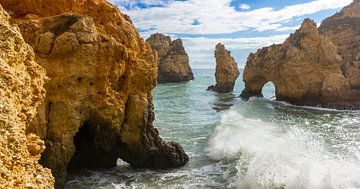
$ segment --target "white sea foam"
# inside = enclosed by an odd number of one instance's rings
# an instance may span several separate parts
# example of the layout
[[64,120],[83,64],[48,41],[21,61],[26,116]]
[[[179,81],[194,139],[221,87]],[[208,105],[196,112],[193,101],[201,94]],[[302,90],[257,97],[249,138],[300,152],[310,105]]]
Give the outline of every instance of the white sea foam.
[[351,189],[360,188],[360,162],[356,159],[349,159],[338,155],[325,149],[325,141],[323,137],[297,125],[290,125],[285,129],[275,124],[258,119],[247,118],[242,115],[234,109],[233,109],[223,115],[221,123],[216,129],[206,151],[210,158],[221,161],[236,161],[235,169],[237,170],[235,175],[229,176],[232,183],[227,187],[236,188],[248,188],[255,189],[270,188],[307,189]]

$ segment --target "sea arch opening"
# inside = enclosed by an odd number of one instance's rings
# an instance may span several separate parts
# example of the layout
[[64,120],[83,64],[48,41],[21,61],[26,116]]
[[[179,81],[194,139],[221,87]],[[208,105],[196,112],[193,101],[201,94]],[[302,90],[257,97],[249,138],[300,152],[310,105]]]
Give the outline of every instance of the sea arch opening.
[[263,98],[270,99],[276,99],[276,88],[275,84],[271,81],[269,81],[265,83],[262,88],[262,93],[261,91]]

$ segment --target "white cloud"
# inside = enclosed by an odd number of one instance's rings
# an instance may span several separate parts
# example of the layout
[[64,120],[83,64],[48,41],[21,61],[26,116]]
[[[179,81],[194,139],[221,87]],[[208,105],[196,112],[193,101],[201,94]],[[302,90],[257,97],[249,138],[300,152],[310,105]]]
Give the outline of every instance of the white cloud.
[[[242,51],[244,52],[253,51],[259,48],[270,45],[275,44],[282,43],[289,35],[273,35],[275,36],[263,37],[241,38],[223,38],[213,39],[204,37],[194,38],[187,37],[183,38],[184,45],[189,55],[191,63],[195,65],[195,68],[204,68],[200,65],[205,63],[207,68],[214,68],[215,63],[214,56],[214,52],[216,44],[220,42],[224,44],[228,50],[240,52]],[[245,62],[245,57],[240,57],[234,56],[238,63],[239,67],[243,67]]]
[[249,10],[251,7],[249,5],[245,4],[240,4],[239,7],[240,9],[245,10]]
[[[255,33],[272,30],[271,31],[287,33],[297,30],[298,26],[292,27],[288,26],[291,21],[302,19],[308,15],[314,14],[324,10],[337,9],[342,7],[352,2],[352,0],[313,0],[310,2],[288,6],[275,10],[274,8],[268,7],[250,10],[251,6],[244,4],[238,6],[244,11],[238,11],[233,7],[229,6],[232,0],[191,0],[185,1],[163,0],[109,0],[113,3],[119,6],[122,11],[131,16],[132,19],[137,28],[150,31],[141,32],[142,36],[146,39],[151,33],[158,32],[170,35],[173,39],[178,34],[197,34],[207,36],[203,34],[219,34],[232,37],[231,33],[251,30]],[[264,37],[240,38],[226,38],[216,39],[209,37],[196,37],[192,38],[188,37],[183,38],[185,47],[190,57],[190,61],[193,67],[197,68],[210,67],[214,67],[215,61],[213,56],[215,45],[219,42],[224,43],[226,47],[232,51],[241,68],[246,61],[247,53],[261,47],[267,46],[274,43],[281,43],[289,34]],[[138,2],[144,5],[161,5],[161,7],[154,7],[143,9],[137,7]],[[193,25],[194,19],[201,20],[201,25]]]
[[[289,20],[297,17],[316,13],[324,10],[340,8],[352,2],[352,0],[317,0],[307,3],[288,6],[278,10],[268,7],[242,12],[236,11],[230,4],[231,0],[191,0],[187,1],[172,1],[164,7],[155,7],[144,9],[123,10],[126,14],[130,15],[137,27],[143,29],[156,28],[156,32],[167,33],[198,34],[217,34],[230,33],[252,29],[260,31],[269,30],[275,30],[281,28],[283,23]],[[192,25],[194,19],[201,19],[201,25]],[[148,0],[154,3],[153,1],[160,2],[166,1]]]

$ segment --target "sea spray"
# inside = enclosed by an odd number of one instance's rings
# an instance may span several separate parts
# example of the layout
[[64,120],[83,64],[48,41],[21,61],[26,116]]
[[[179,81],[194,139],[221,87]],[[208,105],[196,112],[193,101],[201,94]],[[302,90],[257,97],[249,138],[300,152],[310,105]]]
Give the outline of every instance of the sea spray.
[[[360,188],[359,182],[360,146],[360,111],[339,111],[328,109],[299,107],[267,99],[254,98],[246,102],[237,97],[244,87],[242,82],[237,82],[234,93],[224,94],[219,94],[205,90],[209,85],[214,83],[214,70],[195,70],[196,79],[192,82],[160,85],[153,91],[156,116],[155,125],[159,130],[163,139],[170,141],[174,140],[181,143],[190,157],[190,161],[185,167],[162,171],[142,169],[133,169],[127,164],[119,163],[117,168],[81,171],[77,174],[69,176],[66,188],[110,188],[141,188],[160,189],[177,188],[246,189],[278,188],[295,189],[316,189],[320,188],[333,189]],[[272,97],[274,93],[274,88],[267,84],[263,89],[264,97]]]
[[[242,114],[243,109],[236,106],[222,116],[221,123],[217,126],[206,150],[208,156],[215,160],[232,162],[230,161],[236,161],[236,174],[231,177],[232,182],[227,186],[237,188],[270,188],[288,188],[292,189],[296,188],[307,189],[317,188],[321,189],[342,188],[360,188],[360,164],[355,161],[345,160],[344,157],[339,157],[336,151],[328,151],[325,145],[328,136],[322,136],[322,135],[303,128],[301,123],[292,125],[280,126],[280,123],[245,117]],[[233,169],[231,163],[227,169]]]

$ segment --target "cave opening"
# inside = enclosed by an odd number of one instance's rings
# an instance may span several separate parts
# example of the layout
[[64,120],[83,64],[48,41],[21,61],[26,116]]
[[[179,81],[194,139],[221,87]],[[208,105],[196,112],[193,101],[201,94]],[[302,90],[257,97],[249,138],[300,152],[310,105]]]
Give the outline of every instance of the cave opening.
[[266,82],[262,88],[262,94],[264,98],[274,100],[276,99],[276,88],[273,82],[269,81],[267,83]]
[[121,150],[122,150],[123,146],[119,141],[118,136],[113,128],[105,122],[97,121],[86,121],[80,128],[73,139],[74,145],[76,150],[70,161],[68,165],[68,171],[72,172],[86,168],[87,169],[106,168],[115,167]]

